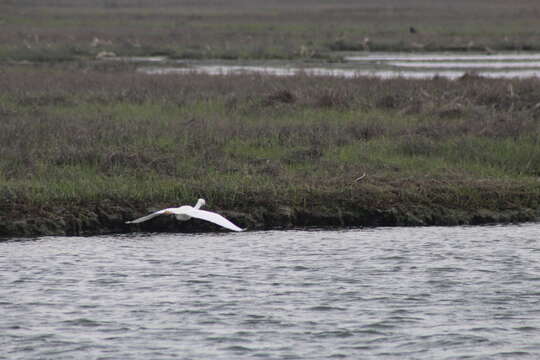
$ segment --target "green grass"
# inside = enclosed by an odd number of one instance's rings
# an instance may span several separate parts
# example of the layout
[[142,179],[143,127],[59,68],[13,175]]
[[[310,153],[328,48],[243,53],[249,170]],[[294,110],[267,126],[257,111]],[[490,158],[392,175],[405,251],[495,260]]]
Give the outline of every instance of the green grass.
[[[540,197],[540,113],[537,106],[540,93],[538,80],[495,80],[472,78],[458,80],[344,79],[299,76],[284,78],[246,75],[215,77],[200,75],[150,76],[134,72],[135,65],[87,61],[102,51],[111,51],[120,56],[166,55],[172,58],[218,59],[309,59],[339,61],[339,51],[360,50],[382,51],[527,50],[540,50],[540,38],[535,26],[540,5],[536,1],[508,2],[421,0],[350,1],[296,0],[286,2],[230,0],[225,6],[219,2],[132,1],[22,0],[0,3],[0,234],[18,233],[8,226],[22,219],[61,224],[74,233],[84,228],[101,231],[95,224],[120,230],[123,220],[160,206],[191,202],[204,196],[215,208],[233,209],[245,225],[262,226],[280,225],[451,224],[493,221],[524,221],[538,216]],[[107,211],[113,220],[95,220]],[[41,227],[24,233],[46,233]],[[353,180],[365,173],[366,177],[358,183]],[[412,25],[418,33],[408,32]]]
[[[321,0],[285,2],[251,1],[248,7],[244,1],[228,1],[226,5],[216,2],[179,3],[165,0],[128,2],[112,6],[108,3],[77,0],[68,3],[43,0],[0,3],[2,33],[0,35],[0,61],[25,60],[39,62],[70,61],[93,58],[101,51],[111,51],[122,56],[134,56],[164,54],[173,57],[186,58],[267,59],[271,58],[290,59],[310,57],[330,59],[329,53],[335,50],[409,51],[428,50],[465,50],[484,51],[486,47],[495,50],[539,50],[540,46],[536,27],[539,4],[531,0],[514,3],[499,1],[495,4],[482,1],[457,1],[397,0],[352,2],[341,0],[330,2]],[[414,34],[408,33],[411,26],[419,30]],[[95,38],[102,41],[92,45]]]
[[[70,207],[69,214],[112,202],[128,207],[125,217],[139,215],[155,207],[191,202],[202,196],[217,208],[233,209],[247,215],[246,221],[278,223],[286,220],[274,217],[281,211],[302,213],[293,221],[298,224],[362,223],[378,217],[387,223],[459,223],[467,220],[444,217],[451,209],[458,214],[475,214],[479,211],[537,211],[540,200],[540,128],[537,109],[538,80],[412,80],[342,79],[305,77],[279,78],[252,76],[213,77],[204,75],[152,76],[125,71],[103,72],[52,67],[28,67],[11,66],[2,68],[3,86],[0,90],[0,154],[0,206],[6,214],[14,214],[16,208],[26,209],[28,214],[41,214],[43,208]],[[327,221],[329,214],[336,214],[335,206],[344,217]],[[523,217],[509,216],[502,220],[531,219],[530,214]],[[353,180],[365,173],[366,177],[357,184]]]
[[[452,137],[439,142],[422,136],[403,136],[403,131],[414,131],[414,122],[391,111],[378,124],[385,132],[366,141],[348,132],[356,124],[353,119],[374,116],[381,117],[380,112],[319,110],[316,117],[309,109],[297,108],[286,112],[257,117],[248,114],[224,113],[224,104],[204,102],[178,106],[149,103],[136,104],[117,103],[109,105],[85,104],[62,106],[44,106],[40,110],[49,122],[24,119],[32,128],[26,136],[35,139],[35,144],[15,144],[21,148],[2,166],[3,172],[23,166],[21,156],[25,154],[35,162],[30,169],[20,168],[18,172],[32,171],[35,181],[60,182],[58,186],[45,186],[41,193],[64,197],[99,198],[99,191],[105,192],[101,196],[125,196],[126,189],[145,188],[144,184],[163,177],[185,182],[208,182],[210,178],[217,178],[224,189],[267,186],[283,179],[282,189],[295,182],[305,183],[306,168],[311,171],[310,177],[324,185],[324,178],[330,174],[343,177],[343,184],[363,172],[383,176],[413,176],[443,178],[449,173],[469,179],[479,178],[524,178],[538,176],[540,150],[535,138],[525,135],[516,139],[499,139],[470,136]],[[164,186],[162,196],[152,192],[149,197],[166,198],[170,191]],[[130,181],[115,181],[123,176]],[[189,120],[196,117],[191,126]]]

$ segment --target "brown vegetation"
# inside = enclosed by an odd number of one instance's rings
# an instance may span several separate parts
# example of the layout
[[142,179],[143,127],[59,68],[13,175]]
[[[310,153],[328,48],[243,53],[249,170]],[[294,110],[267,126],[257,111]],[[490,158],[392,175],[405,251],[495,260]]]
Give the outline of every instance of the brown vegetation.
[[[252,75],[225,76],[189,75],[153,76],[115,69],[108,72],[77,68],[4,66],[0,71],[0,194],[0,234],[126,231],[123,221],[161,206],[191,202],[198,197],[205,197],[214,208],[223,211],[244,226],[259,227],[306,225],[448,224],[530,220],[538,216],[540,197],[540,97],[538,80],[499,80],[476,78],[457,80],[383,80],[371,78],[343,79],[301,76],[281,78]],[[172,228],[171,222],[144,225],[146,229]],[[364,173],[368,174],[360,182],[353,181]],[[182,224],[181,229],[194,229],[191,225]]]
[[479,0],[409,0],[327,1],[321,0],[269,1],[255,0],[246,2],[242,0],[223,1],[109,0],[96,1],[76,0],[18,0],[0,2],[0,59],[43,61],[63,61],[96,56],[103,51],[123,55],[166,55],[185,58],[307,58],[327,56],[329,51],[369,50],[374,51],[427,51],[440,50],[489,52],[504,50],[539,50],[540,45],[536,31],[540,3],[532,0],[513,2],[501,0],[487,2]]

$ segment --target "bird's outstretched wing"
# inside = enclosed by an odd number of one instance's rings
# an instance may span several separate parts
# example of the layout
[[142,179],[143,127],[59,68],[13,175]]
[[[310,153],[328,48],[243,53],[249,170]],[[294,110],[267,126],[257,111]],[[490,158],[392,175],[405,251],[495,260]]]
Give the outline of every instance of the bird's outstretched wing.
[[193,218],[197,218],[211,222],[233,231],[243,231],[246,230],[239,227],[224,217],[216,213],[208,211],[202,210],[193,209],[186,213]]
[[126,223],[128,224],[135,223],[140,223],[148,220],[165,213],[168,209],[163,209],[165,210],[160,210],[145,216],[131,221],[127,221]]

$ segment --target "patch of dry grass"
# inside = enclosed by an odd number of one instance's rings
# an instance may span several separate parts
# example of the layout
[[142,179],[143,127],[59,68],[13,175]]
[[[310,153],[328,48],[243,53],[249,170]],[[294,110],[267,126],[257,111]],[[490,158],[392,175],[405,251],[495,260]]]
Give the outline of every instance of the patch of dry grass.
[[422,51],[445,50],[464,51],[517,50],[538,50],[540,45],[536,31],[537,15],[540,5],[534,0],[511,2],[499,0],[490,2],[461,0],[449,2],[443,0],[325,1],[321,0],[271,1],[256,0],[248,2],[237,0],[224,2],[218,1],[181,2],[165,0],[150,0],[128,1],[113,0],[88,2],[82,0],[68,1],[27,0],[23,1],[3,1],[0,5],[0,59],[47,61],[73,60],[95,56],[102,51],[111,51],[121,55],[166,55],[185,58],[252,58],[325,58],[330,51],[354,50],[389,51]]

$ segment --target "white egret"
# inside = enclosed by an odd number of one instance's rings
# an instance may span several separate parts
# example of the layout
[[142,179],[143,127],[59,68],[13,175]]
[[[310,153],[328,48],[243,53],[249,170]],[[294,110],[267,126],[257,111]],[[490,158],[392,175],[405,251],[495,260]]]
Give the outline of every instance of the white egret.
[[179,221],[186,221],[192,218],[196,218],[208,221],[216,224],[233,231],[242,231],[246,230],[239,227],[224,217],[216,213],[199,209],[206,204],[205,199],[199,199],[194,207],[185,205],[177,208],[168,208],[154,212],[148,215],[131,221],[127,221],[126,224],[140,223],[148,220],[160,215],[174,215]]

